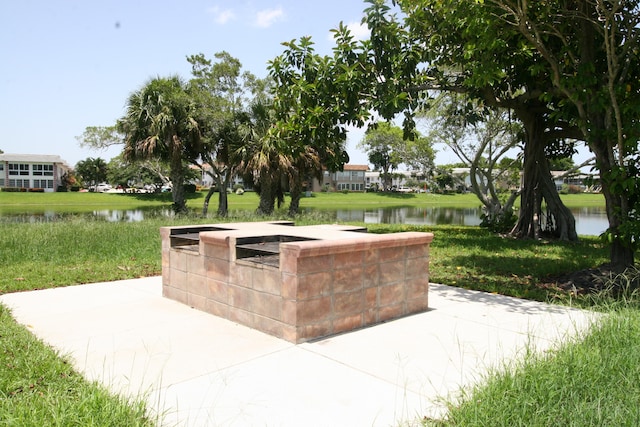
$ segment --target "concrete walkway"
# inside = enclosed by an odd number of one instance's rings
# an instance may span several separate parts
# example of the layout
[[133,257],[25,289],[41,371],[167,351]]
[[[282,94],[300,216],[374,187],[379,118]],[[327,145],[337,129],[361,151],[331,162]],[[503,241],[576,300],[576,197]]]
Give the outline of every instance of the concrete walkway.
[[312,342],[295,345],[161,297],[161,277],[148,278],[1,295],[0,302],[11,308],[16,319],[43,340],[71,357],[77,369],[91,379],[101,381],[114,391],[146,396],[150,407],[162,414],[165,426],[380,426],[410,425],[425,416],[438,416],[443,414],[442,398],[454,398],[461,389],[481,380],[487,369],[521,356],[528,345],[542,351],[588,326],[590,314],[578,310],[440,285],[431,285],[429,311],[372,327]]

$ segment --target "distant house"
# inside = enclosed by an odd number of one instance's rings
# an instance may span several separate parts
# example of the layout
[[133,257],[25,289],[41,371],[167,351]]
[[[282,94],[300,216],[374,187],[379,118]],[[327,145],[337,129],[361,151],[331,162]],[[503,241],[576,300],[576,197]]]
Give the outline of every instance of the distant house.
[[62,176],[72,168],[62,159],[56,155],[5,154],[0,154],[0,188],[42,189],[46,192],[55,192],[61,183]]
[[345,164],[342,171],[334,172],[324,171],[323,175],[322,184],[321,184],[316,180],[313,181],[313,191],[319,191],[324,188],[328,187],[336,191],[348,191],[365,192],[365,174],[369,169],[368,165],[359,165]]

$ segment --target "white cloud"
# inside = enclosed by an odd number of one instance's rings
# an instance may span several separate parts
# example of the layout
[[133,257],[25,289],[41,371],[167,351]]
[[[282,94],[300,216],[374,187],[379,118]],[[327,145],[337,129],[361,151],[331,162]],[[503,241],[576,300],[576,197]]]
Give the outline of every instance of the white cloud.
[[209,8],[207,12],[214,15],[214,19],[216,23],[223,25],[230,21],[230,20],[235,19],[235,13],[230,9],[222,9],[216,5],[215,7]]
[[356,40],[362,40],[366,39],[370,37],[370,31],[366,25],[359,22],[350,22],[347,26]]
[[255,23],[258,27],[263,28],[268,28],[276,22],[284,18],[284,10],[280,7],[276,9],[268,9],[257,12],[256,17]]
[[[351,22],[346,25],[348,30],[350,31],[355,40],[364,40],[370,38],[370,31],[366,25],[359,22]],[[329,41],[334,41],[334,33],[330,32],[327,37]]]

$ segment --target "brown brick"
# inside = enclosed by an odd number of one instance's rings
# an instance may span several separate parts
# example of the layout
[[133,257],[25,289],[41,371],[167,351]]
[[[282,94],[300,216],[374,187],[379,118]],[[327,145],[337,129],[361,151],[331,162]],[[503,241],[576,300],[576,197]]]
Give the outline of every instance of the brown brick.
[[334,319],[333,324],[333,333],[338,333],[355,330],[360,328],[364,326],[362,314],[354,314]]
[[312,339],[329,336],[333,333],[332,323],[328,320],[312,324],[308,324],[298,325],[297,330],[297,338],[296,342],[299,343],[311,340]]
[[380,259],[379,256],[379,249],[377,248],[370,248],[364,252],[364,256],[363,261],[366,264],[375,264],[377,265]]
[[252,302],[253,304],[252,294],[251,290],[232,285],[230,285],[228,289],[229,291],[229,297],[228,302],[231,307],[237,308],[251,312],[252,311]]
[[230,259],[230,248],[227,246],[219,245],[207,242],[200,241],[202,248],[201,252],[207,257],[214,258],[229,261]]
[[169,283],[172,287],[184,290],[186,290],[187,286],[187,273],[183,271],[175,269],[170,269],[170,281]]
[[302,258],[298,258],[297,269],[297,274],[304,274],[316,272],[328,271],[332,270],[333,266],[333,255],[324,255],[320,256],[308,257]]
[[209,258],[205,266],[207,272],[207,276],[214,279],[224,281],[228,281],[229,279],[230,263],[226,261],[213,258]]
[[186,290],[190,293],[195,295],[199,295],[204,297],[208,297],[209,293],[207,282],[207,278],[201,275],[196,274],[192,274],[187,271],[187,285]]
[[366,288],[373,287],[377,287],[379,284],[379,279],[380,275],[379,270],[379,264],[372,264],[370,265],[365,265],[363,275],[363,286]]
[[338,269],[349,268],[361,268],[364,261],[364,251],[356,251],[354,252],[347,252],[336,254],[334,256],[333,267],[336,271]]
[[422,297],[413,299],[407,300],[406,305],[407,309],[406,314],[418,313],[428,310],[428,295],[423,295]]
[[379,301],[378,297],[379,293],[379,288],[375,287],[373,288],[368,288],[364,289],[364,295],[365,301],[364,303],[365,309],[376,307],[379,305]]
[[321,322],[321,321],[328,320],[331,316],[331,296],[327,296],[314,299],[298,301],[297,306],[297,319],[298,325],[302,325]]
[[250,266],[237,263],[232,263],[230,266],[230,277],[229,279],[230,283],[243,287],[250,288],[254,285],[252,284],[253,278],[253,268]]
[[424,276],[411,279],[406,281],[406,296],[407,300],[416,298],[420,298],[428,294],[429,284],[428,280],[428,276]]
[[228,319],[234,322],[256,329],[259,324],[255,314],[251,312],[244,310],[238,308],[230,307],[229,312]]
[[187,293],[187,304],[191,307],[198,310],[205,311],[206,311],[207,301],[207,300],[204,296],[198,295],[191,293]]
[[208,292],[207,297],[210,299],[221,303],[228,304],[229,295],[228,288],[229,287],[227,283],[213,279],[207,279]]
[[430,246],[429,244],[421,244],[417,245],[410,245],[406,247],[406,256],[408,259],[413,258],[426,258],[428,262]]
[[284,273],[293,274],[297,274],[298,268],[298,258],[294,255],[296,255],[294,251],[281,250],[280,255],[280,270]]
[[163,286],[163,296],[170,299],[177,301],[184,304],[187,304],[187,293],[183,290],[170,286]]
[[250,294],[250,307],[247,308],[256,314],[280,321],[282,318],[282,299],[278,296],[264,293],[252,292]]
[[363,268],[350,268],[346,269],[334,270],[333,275],[333,292],[335,293],[348,292],[362,289],[364,283],[363,272]]
[[333,306],[334,316],[342,316],[348,314],[352,314],[361,313],[364,308],[364,296],[362,291],[355,292],[334,294],[334,302]]
[[185,253],[186,264],[187,272],[204,276],[206,275],[206,270],[204,265],[206,258],[202,257],[196,253]]
[[313,273],[299,276],[298,281],[298,286],[296,298],[299,300],[310,299],[325,295],[329,295],[332,290],[332,277],[331,272],[320,272],[318,273]]
[[399,261],[381,263],[379,267],[380,275],[380,279],[379,284],[380,286],[391,283],[399,282],[404,280],[405,264],[404,259]]
[[413,258],[406,260],[405,269],[405,276],[407,279],[417,277],[423,277],[428,275],[428,261],[423,258]]
[[404,260],[405,254],[404,246],[395,246],[393,247],[387,247],[379,249],[379,262],[386,262],[400,260]]
[[383,286],[379,288],[379,306],[384,306],[393,305],[404,301],[405,297],[405,287],[403,283],[394,284]]
[[366,326],[376,324],[380,321],[378,316],[379,312],[378,308],[376,306],[375,308],[371,308],[365,309],[364,313],[363,314],[363,326]]
[[252,284],[253,282],[253,289],[274,295],[281,295],[281,276],[280,271],[269,268],[265,268],[258,270],[254,270]]
[[229,318],[230,309],[228,305],[214,300],[208,299],[206,302],[205,311],[213,315],[227,319]]
[[293,325],[295,326],[297,323],[297,302],[292,300],[282,300],[282,317],[281,319],[284,324]]
[[404,308],[405,307],[403,303],[398,303],[398,304],[380,307],[379,312],[379,321],[389,320],[398,318],[406,314]]
[[282,276],[282,285],[281,296],[286,299],[293,300],[297,299],[298,287],[298,276],[286,273],[282,273],[281,278]]

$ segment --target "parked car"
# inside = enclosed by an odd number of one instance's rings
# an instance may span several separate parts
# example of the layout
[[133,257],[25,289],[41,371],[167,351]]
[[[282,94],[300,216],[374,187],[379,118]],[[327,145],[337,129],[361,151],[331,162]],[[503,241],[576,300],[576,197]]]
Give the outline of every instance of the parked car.
[[101,192],[99,193],[106,192],[112,190],[112,186],[108,184],[104,183],[100,183],[95,186],[95,192]]
[[401,187],[397,187],[395,191],[397,192],[404,193],[410,193],[414,191],[411,188],[403,186],[399,186]]

